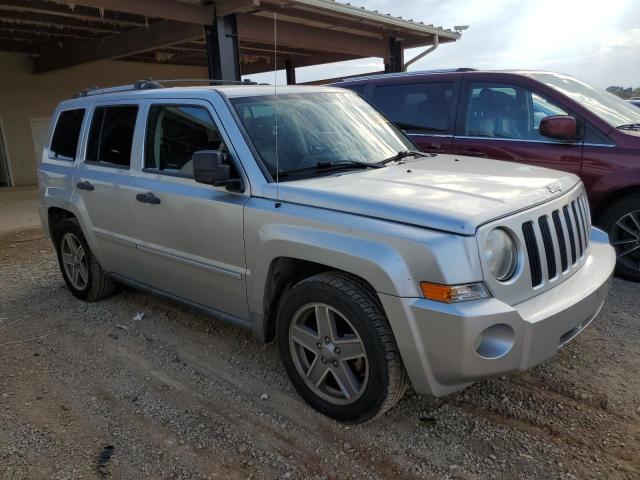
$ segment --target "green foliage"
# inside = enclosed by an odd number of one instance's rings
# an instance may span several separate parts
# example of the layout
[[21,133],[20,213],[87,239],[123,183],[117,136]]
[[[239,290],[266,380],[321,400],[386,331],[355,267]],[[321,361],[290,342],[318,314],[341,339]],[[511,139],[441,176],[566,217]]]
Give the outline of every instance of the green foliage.
[[633,97],[640,97],[640,87],[635,88],[627,87],[627,88],[619,86],[609,86],[606,90],[624,99],[627,99]]

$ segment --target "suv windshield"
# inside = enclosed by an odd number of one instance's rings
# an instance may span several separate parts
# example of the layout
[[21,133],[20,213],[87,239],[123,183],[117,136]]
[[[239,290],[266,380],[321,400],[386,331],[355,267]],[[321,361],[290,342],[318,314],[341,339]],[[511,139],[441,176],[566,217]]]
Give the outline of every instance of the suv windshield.
[[548,74],[533,74],[532,77],[541,82],[555,89],[568,96],[581,105],[601,118],[614,127],[618,127],[640,123],[640,111],[636,107],[613,94],[593,86],[585,82],[566,75]]
[[[231,101],[255,148],[272,176],[283,173],[307,169],[314,175],[314,167],[332,165],[351,164],[355,167],[366,168],[368,164],[376,164],[403,151],[415,149],[414,145],[390,122],[355,93],[320,92],[319,93],[283,94],[275,95],[233,98]],[[327,171],[321,168],[318,172]]]

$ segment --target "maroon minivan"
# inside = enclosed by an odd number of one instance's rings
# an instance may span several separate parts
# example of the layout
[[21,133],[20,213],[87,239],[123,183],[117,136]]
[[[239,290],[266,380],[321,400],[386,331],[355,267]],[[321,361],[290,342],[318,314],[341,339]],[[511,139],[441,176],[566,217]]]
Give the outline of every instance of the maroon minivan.
[[386,74],[346,80],[333,85],[356,91],[376,107],[408,135],[419,148],[425,152],[446,153],[500,159],[569,171],[581,177],[587,189],[595,224],[607,231],[618,255],[617,274],[631,280],[640,281],[640,109],[614,95],[567,75],[545,72],[519,71],[478,71],[469,69],[410,73]]

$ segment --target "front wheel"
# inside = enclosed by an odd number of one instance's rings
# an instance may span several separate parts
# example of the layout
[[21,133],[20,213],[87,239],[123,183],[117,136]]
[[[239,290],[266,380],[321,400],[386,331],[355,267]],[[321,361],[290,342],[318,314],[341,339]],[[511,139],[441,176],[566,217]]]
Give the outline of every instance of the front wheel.
[[604,211],[599,220],[599,224],[609,235],[611,245],[615,248],[617,256],[616,272],[618,276],[636,282],[640,282],[640,194],[632,194],[616,201]]
[[408,379],[390,326],[375,295],[358,279],[339,272],[316,275],[297,284],[286,293],[280,305],[277,322],[277,339],[281,358],[291,380],[299,393],[313,408],[336,420],[361,423],[380,415],[397,403],[406,390]]
[[58,260],[61,272],[67,286],[74,296],[85,301],[96,301],[109,296],[116,292],[118,284],[105,273],[90,249],[79,224],[76,219],[67,219],[57,230],[54,237]]

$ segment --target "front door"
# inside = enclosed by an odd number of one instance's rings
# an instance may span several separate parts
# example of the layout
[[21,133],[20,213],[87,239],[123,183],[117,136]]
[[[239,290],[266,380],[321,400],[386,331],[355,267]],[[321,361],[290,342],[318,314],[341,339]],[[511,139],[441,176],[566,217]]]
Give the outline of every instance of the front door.
[[74,177],[74,194],[80,197],[76,201],[87,214],[81,217],[90,223],[83,226],[93,238],[94,252],[106,271],[119,274],[134,279],[140,279],[140,265],[138,261],[133,229],[131,206],[131,189],[134,178],[134,170],[132,166],[132,158],[136,158],[137,149],[134,142],[139,106],[133,102],[123,104],[98,104],[93,111],[83,159]]
[[442,153],[450,153],[452,145],[453,125],[455,116],[456,82],[450,81],[419,82],[408,80],[412,83],[402,84],[376,85],[370,100],[378,109],[408,135],[418,148],[425,152]]
[[[204,101],[169,101],[149,104],[146,109],[146,126],[143,159],[144,164],[134,184],[132,200],[133,216],[141,259],[145,266],[145,284],[198,305],[210,308],[244,321],[248,319],[245,282],[246,273],[243,232],[243,210],[249,194],[228,192],[224,187],[215,187],[198,183],[193,180],[192,156],[194,152],[204,150],[226,150],[229,143],[221,134],[219,123],[211,106]],[[229,152],[229,163],[235,168]]]
[[453,152],[457,154],[518,162],[580,174],[582,153],[582,142],[578,140],[569,142],[557,140],[542,136],[539,132],[540,121],[547,116],[571,114],[562,107],[551,101],[544,96],[520,85],[480,81],[466,81],[456,124],[456,131],[453,143]]

